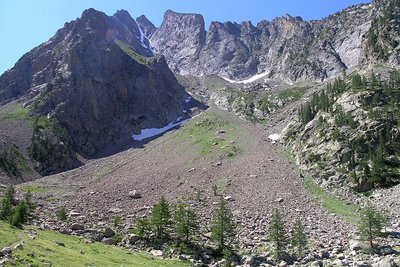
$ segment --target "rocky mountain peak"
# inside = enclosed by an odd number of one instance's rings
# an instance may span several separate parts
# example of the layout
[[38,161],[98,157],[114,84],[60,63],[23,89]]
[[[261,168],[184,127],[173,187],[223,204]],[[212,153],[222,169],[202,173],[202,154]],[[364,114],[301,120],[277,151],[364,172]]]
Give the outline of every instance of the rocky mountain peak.
[[153,23],[149,20],[147,18],[145,15],[142,15],[137,18],[136,19],[137,24],[140,26],[144,33],[147,38],[150,38],[152,35],[157,29]]
[[117,10],[117,12],[112,16],[119,18],[121,20],[129,23],[130,20],[133,20],[128,11],[127,11],[123,9],[119,10]]
[[97,10],[93,8],[89,8],[85,10],[82,13],[81,17],[78,19],[85,20],[95,17],[105,17],[106,15],[105,13]]
[[[207,74],[215,74],[234,80],[243,80],[261,73],[268,73],[267,78],[283,78],[290,83],[302,80],[322,81],[341,73],[347,69],[356,67],[363,58],[363,37],[368,29],[371,22],[371,5],[356,5],[321,20],[308,22],[297,16],[286,15],[276,18],[270,22],[265,20],[258,22],[255,27],[249,20],[240,23],[226,22],[211,22],[208,31],[204,30],[204,21],[201,15],[193,14],[182,14],[169,10],[165,13],[162,25],[151,37],[151,42],[159,53],[164,54],[171,69],[175,72],[182,74],[202,75]],[[377,3],[389,0],[376,0]]]
[[156,30],[152,35],[150,40],[156,51],[158,53],[165,55],[168,60],[169,66],[173,71],[185,74],[191,73],[186,71],[196,64],[201,50],[204,45],[206,39],[206,35],[203,16],[196,14],[177,13],[168,9],[164,15],[164,19],[159,29]]

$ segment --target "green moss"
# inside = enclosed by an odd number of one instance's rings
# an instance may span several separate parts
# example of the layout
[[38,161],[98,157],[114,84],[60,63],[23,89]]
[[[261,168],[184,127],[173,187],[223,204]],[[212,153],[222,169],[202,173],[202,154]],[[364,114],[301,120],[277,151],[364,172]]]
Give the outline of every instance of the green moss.
[[4,114],[0,115],[0,121],[9,120],[28,120],[32,119],[29,117],[29,110],[18,105],[14,105]]
[[[43,266],[43,263],[49,263],[53,266],[63,267],[76,266],[155,266],[161,266],[165,267],[174,266],[189,266],[189,264],[183,261],[161,260],[142,253],[133,252],[125,249],[105,245],[101,243],[86,243],[83,239],[73,236],[64,235],[49,231],[44,231],[37,229],[33,229],[37,234],[36,238],[30,239],[27,230],[19,230],[11,227],[3,222],[0,222],[0,247],[11,246],[17,242],[25,241],[24,250],[14,250],[13,255],[19,259],[24,260],[24,264],[17,262],[17,266],[25,266],[28,262],[35,266]],[[58,246],[62,242],[65,246]],[[28,256],[33,254],[34,257]]]
[[360,207],[354,204],[348,205],[338,198],[331,195],[322,188],[317,185],[311,178],[307,178],[304,182],[305,187],[309,194],[315,197],[326,210],[339,216],[343,219],[352,223],[356,223],[357,219],[360,217],[359,213]]

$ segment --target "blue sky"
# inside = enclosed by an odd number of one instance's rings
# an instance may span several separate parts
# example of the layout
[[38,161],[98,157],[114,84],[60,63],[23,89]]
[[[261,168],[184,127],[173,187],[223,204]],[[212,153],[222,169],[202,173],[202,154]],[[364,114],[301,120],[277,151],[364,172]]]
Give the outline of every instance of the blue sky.
[[55,34],[56,30],[62,27],[65,22],[73,20],[80,16],[83,10],[90,7],[100,10],[109,15],[114,14],[116,10],[126,9],[134,19],[143,13],[158,27],[161,23],[164,12],[169,9],[179,12],[199,13],[203,15],[207,25],[212,21],[231,21],[240,22],[248,19],[254,24],[263,19],[271,20],[277,16],[288,14],[301,17],[306,20],[319,19],[354,4],[371,2],[368,0],[246,0],[126,0],[0,0],[0,74],[12,67],[21,56],[36,46],[46,41]]

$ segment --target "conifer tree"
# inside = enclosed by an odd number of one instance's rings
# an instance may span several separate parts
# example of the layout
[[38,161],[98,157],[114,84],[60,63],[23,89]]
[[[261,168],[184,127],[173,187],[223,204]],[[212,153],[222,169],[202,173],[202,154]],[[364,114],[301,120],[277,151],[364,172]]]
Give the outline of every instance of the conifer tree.
[[149,239],[152,231],[151,224],[150,220],[146,217],[142,218],[139,218],[136,222],[135,229],[134,227],[134,232],[139,238],[144,239]]
[[307,249],[308,241],[306,233],[304,231],[304,226],[301,220],[298,218],[295,223],[293,230],[292,241],[292,245],[295,250],[298,257],[303,257],[305,250]]
[[170,215],[169,205],[163,196],[160,199],[159,203],[154,206],[152,211],[151,224],[154,228],[154,232],[156,240],[163,240],[167,235],[167,229],[170,224],[171,214]]
[[11,184],[7,189],[7,190],[4,196],[0,205],[0,219],[3,220],[10,220],[13,213],[13,207],[16,203],[15,196],[15,190],[13,186]]
[[189,243],[192,236],[196,233],[198,228],[197,217],[194,211],[184,204],[178,204],[173,214],[173,217],[174,229],[179,242],[185,241],[183,242]]
[[227,205],[226,201],[221,197],[218,208],[216,210],[212,222],[211,233],[212,231],[211,239],[217,243],[218,248],[221,252],[225,249],[230,249],[233,241],[236,235],[236,230],[237,226],[233,220],[233,216],[230,210]]
[[362,210],[358,228],[359,228],[360,234],[361,239],[369,242],[371,254],[372,253],[374,252],[374,245],[373,241],[378,237],[381,235],[381,231],[384,226],[385,222],[387,222],[387,218],[386,220],[381,214],[377,212],[372,208],[371,204],[368,204],[368,206]]
[[27,203],[25,200],[21,200],[18,205],[13,212],[12,217],[11,215],[10,223],[14,226],[20,228],[22,228],[22,225],[26,223],[28,221],[29,215],[29,208]]
[[272,243],[273,241],[275,258],[278,261],[285,253],[286,251],[287,239],[285,227],[284,222],[282,216],[279,211],[275,209],[270,225],[269,232],[269,238]]

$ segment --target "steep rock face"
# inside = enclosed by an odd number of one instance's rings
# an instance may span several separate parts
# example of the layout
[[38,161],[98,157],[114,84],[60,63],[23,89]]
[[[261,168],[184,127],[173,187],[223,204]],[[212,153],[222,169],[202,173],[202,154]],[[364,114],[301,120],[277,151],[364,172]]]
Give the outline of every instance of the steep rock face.
[[139,132],[142,128],[163,126],[182,116],[183,104],[187,94],[179,84],[170,70],[163,56],[152,57],[153,53],[149,47],[149,42],[144,36],[136,23],[126,11],[120,11],[111,17],[92,9],[84,11],[81,18],[66,24],[53,38],[24,55],[11,70],[4,73],[0,78],[0,104],[21,98],[25,101],[34,116],[46,116],[58,122],[62,128],[66,129],[78,151],[88,156],[93,156],[108,145],[119,140],[121,136]]
[[148,18],[143,15],[136,18],[136,21],[139,26],[140,26],[143,31],[144,35],[148,38],[150,38],[152,35],[157,29],[154,24],[147,19]]
[[172,71],[181,73],[182,74],[190,74],[192,68],[196,69],[196,65],[198,65],[198,61],[201,50],[205,43],[206,35],[203,16],[196,14],[180,14],[169,10],[164,14],[164,19],[159,29],[156,30],[152,35],[150,40],[157,53],[162,54],[168,59],[168,64]]
[[362,45],[363,36],[370,26],[372,5],[360,5],[351,7],[320,21],[305,22],[299,17],[286,16],[277,18],[272,21],[261,21],[255,26],[249,22],[235,23],[228,22],[224,23],[216,22],[211,23],[207,33],[203,29],[203,19],[200,15],[188,14],[181,14],[170,11],[166,12],[162,26],[153,33],[151,41],[157,51],[165,55],[169,65],[173,71],[183,74],[203,75],[208,74],[217,74],[230,79],[241,80],[263,73],[266,78],[281,78],[291,82],[302,80],[322,80],[336,75],[348,69],[357,66],[362,55]]
[[400,65],[400,34],[399,36],[400,28],[400,1],[396,0],[375,0],[374,3],[373,19],[371,23],[371,26],[365,36],[363,43],[364,52],[363,63],[366,64],[370,63],[377,64],[388,63],[392,66]]

